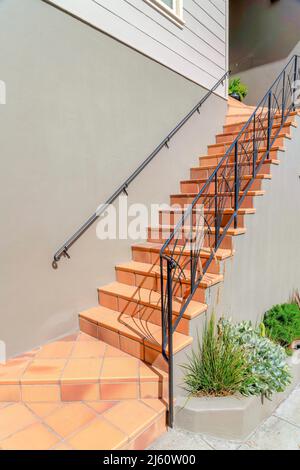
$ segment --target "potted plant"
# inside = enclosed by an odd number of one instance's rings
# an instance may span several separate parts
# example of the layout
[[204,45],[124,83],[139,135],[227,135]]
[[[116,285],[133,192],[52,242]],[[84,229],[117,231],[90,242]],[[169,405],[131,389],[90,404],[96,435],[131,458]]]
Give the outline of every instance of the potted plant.
[[229,94],[231,97],[240,101],[243,101],[246,96],[248,92],[248,89],[246,85],[242,83],[241,82],[240,78],[236,77],[238,78],[234,78],[230,79],[229,86]]

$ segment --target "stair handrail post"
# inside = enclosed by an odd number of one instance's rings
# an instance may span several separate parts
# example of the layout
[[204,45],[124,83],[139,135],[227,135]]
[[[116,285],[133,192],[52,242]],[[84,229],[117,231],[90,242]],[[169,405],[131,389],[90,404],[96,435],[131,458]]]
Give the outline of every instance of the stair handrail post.
[[257,154],[256,135],[256,113],[254,113],[253,118],[253,143],[252,141],[253,150],[252,148],[253,154],[253,169],[252,173],[254,179],[256,175],[256,170]]
[[237,229],[238,223],[238,218],[239,194],[239,175],[238,154],[238,141],[235,142],[234,151],[234,215],[235,213],[234,220],[234,228]]
[[298,55],[295,55],[294,61],[295,59],[294,66],[294,75],[293,92],[293,111],[296,111],[295,97],[296,93],[296,84],[298,72]]
[[270,89],[268,96],[268,120],[267,139],[267,159],[270,159],[270,154],[271,136],[272,129],[271,126],[271,114],[272,96],[272,92]]
[[174,387],[173,378],[174,374],[173,349],[173,335],[172,306],[172,299],[173,295],[172,284],[172,273],[174,266],[172,259],[167,258],[167,304],[168,316],[167,323],[168,345],[168,382],[169,388],[168,393],[169,397],[168,410],[168,426],[173,429],[174,423]]
[[282,116],[281,123],[282,125],[284,121],[285,107],[285,88],[286,76],[286,72],[284,69],[283,76],[282,93]]
[[217,251],[219,240],[219,226],[218,207],[218,170],[215,175],[214,188],[215,194],[214,198],[215,212],[215,248]]

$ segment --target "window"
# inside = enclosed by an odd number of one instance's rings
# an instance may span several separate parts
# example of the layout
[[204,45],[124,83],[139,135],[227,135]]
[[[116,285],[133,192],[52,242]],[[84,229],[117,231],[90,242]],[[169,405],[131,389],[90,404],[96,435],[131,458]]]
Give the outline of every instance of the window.
[[172,20],[176,24],[181,27],[184,25],[183,16],[183,0],[144,0],[154,8],[159,11],[165,16]]

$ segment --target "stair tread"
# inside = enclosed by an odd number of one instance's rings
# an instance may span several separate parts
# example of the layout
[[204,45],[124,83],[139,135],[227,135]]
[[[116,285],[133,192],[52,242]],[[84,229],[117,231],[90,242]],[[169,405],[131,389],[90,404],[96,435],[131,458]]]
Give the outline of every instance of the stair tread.
[[[162,330],[161,326],[151,323],[145,320],[115,311],[101,306],[97,306],[80,313],[80,317],[93,322],[98,325],[119,333],[154,349],[160,351],[161,347]],[[173,337],[173,341],[174,353],[176,353],[192,343],[193,339],[192,337],[175,331]]]
[[[247,195],[252,196],[260,196],[265,194],[265,190],[249,190],[248,192],[247,190]],[[182,193],[172,194],[171,197],[195,197],[198,195],[198,191],[197,193]],[[234,191],[230,192],[223,192],[217,194],[220,196],[233,196],[234,192]],[[215,194],[212,194],[207,193],[203,194],[203,197],[215,197]],[[244,191],[240,191],[239,194],[242,195],[244,194]]]
[[[189,178],[191,179],[183,180],[182,179],[181,183],[194,183],[192,182],[199,183],[203,183],[207,182],[208,178],[194,178],[196,179]],[[272,175],[270,174],[257,174],[255,178],[256,179],[272,179]],[[240,179],[245,180],[250,180],[254,177],[251,175],[244,175],[240,177]],[[234,180],[234,176],[230,176],[229,178],[228,176],[228,180]],[[224,178],[220,177],[218,179],[220,180]]]
[[[130,262],[118,264],[115,268],[130,272],[134,271],[142,275],[152,275],[156,277],[160,277],[160,266],[158,265],[138,262],[134,261],[130,261]],[[200,286],[209,287],[219,283],[223,281],[223,275],[217,274],[206,273],[203,277],[202,282],[201,280]],[[184,270],[187,277],[187,281],[189,281],[190,277],[188,270]]]
[[[115,281],[99,288],[98,287],[98,291],[117,295],[130,301],[131,300],[138,302],[144,305],[148,305],[152,306],[156,308],[161,308],[161,296],[158,292],[151,290],[134,286],[132,286]],[[192,300],[188,306],[184,314],[184,318],[191,319],[203,313],[207,310],[207,305],[196,301]],[[173,310],[174,314],[178,314],[182,306],[182,302],[177,299],[173,299]]]
[[[205,165],[201,166],[191,167],[191,170],[207,170],[214,169],[216,168],[216,164],[211,164],[213,165]],[[268,164],[278,165],[280,164],[280,160],[276,159],[268,159],[263,162],[263,165],[270,163]],[[226,166],[234,166],[234,162],[232,162],[228,163],[222,164],[220,168],[224,168]],[[239,165],[245,166],[249,166],[252,164],[250,163],[243,163]]]
[[[246,123],[243,121],[239,121],[234,123],[228,124],[226,124],[223,126],[224,128],[229,127],[233,125],[237,125],[244,124]],[[292,116],[299,115],[299,112],[297,111],[293,112],[293,111],[289,113],[289,117]],[[265,116],[260,120],[263,121],[267,121],[268,117],[266,116]],[[273,117],[276,119],[280,119],[280,115]],[[271,126],[274,127],[274,126],[275,125]]]
[[[186,209],[180,208],[172,208],[168,209],[160,210],[160,213],[167,213],[184,214],[186,211]],[[239,214],[254,214],[256,213],[256,209],[254,208],[239,208],[238,211]],[[228,208],[224,208],[223,211],[224,214],[232,214],[234,211],[234,209]],[[204,213],[214,213],[215,211],[214,209],[210,209],[204,208]],[[202,210],[193,209],[193,213],[198,213],[196,212],[202,213]],[[200,181],[198,180],[186,180],[189,181]]]
[[[218,143],[208,145],[208,148],[212,148],[222,146],[226,146],[230,147],[234,141],[234,139],[232,140],[230,140]],[[289,134],[285,133],[281,133],[276,136],[276,140],[278,138],[286,138],[290,140],[291,138],[291,136]],[[256,140],[264,141],[268,138],[265,136],[260,136],[262,137],[257,137]],[[253,139],[253,137],[248,138],[250,139],[244,139],[243,142],[251,142]],[[218,136],[223,136],[227,134],[225,134],[218,134]]]
[[[236,228],[228,228],[227,230],[227,234],[230,235],[238,235],[245,234],[246,232],[246,228],[244,227],[240,227]],[[150,227],[152,231],[170,231],[170,236],[174,229],[174,227],[170,225],[162,225],[162,226],[154,228]],[[187,232],[194,232],[196,231],[194,227],[192,229],[190,226],[186,225],[184,227]],[[215,232],[215,227],[209,227],[210,232],[213,233]],[[225,228],[221,227],[219,229],[219,233],[222,234],[224,229]],[[207,232],[208,228],[206,228]]]
[[[205,158],[217,158],[223,157],[225,156],[227,151],[222,151],[224,152],[218,152],[220,153],[202,155],[199,157],[200,159]],[[271,151],[280,151],[284,152],[285,150],[286,149],[282,146],[272,146],[271,149]],[[267,147],[261,147],[258,151],[257,153],[263,153],[267,151]],[[233,156],[234,149],[232,149],[232,154]],[[240,156],[240,151],[239,154]]]
[[[148,251],[156,253],[160,253],[161,248],[164,247],[162,243],[143,242],[141,243],[132,245],[132,248],[142,251]],[[224,260],[231,257],[233,254],[233,250],[219,248],[214,256],[219,260]],[[201,257],[209,258],[212,253],[211,249],[207,248],[201,248],[200,253]],[[190,250],[187,246],[183,251],[181,246],[180,248],[175,248],[174,253],[177,254],[183,253],[188,255],[190,254]]]

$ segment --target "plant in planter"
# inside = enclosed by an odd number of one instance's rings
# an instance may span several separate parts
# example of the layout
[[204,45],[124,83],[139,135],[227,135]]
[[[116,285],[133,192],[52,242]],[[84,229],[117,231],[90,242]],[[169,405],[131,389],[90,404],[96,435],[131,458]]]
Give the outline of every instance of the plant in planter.
[[231,78],[229,82],[229,94],[231,97],[241,101],[246,97],[248,93],[248,89],[246,85],[242,84],[240,78]]
[[260,395],[270,399],[273,393],[283,392],[287,386],[291,383],[291,375],[286,360],[286,354],[284,349],[279,345],[274,343],[268,338],[261,335],[261,328],[254,328],[250,322],[244,322],[237,324],[232,324],[230,321],[222,319],[220,324],[234,343],[242,347],[246,355],[248,367],[248,380],[241,385],[240,393],[246,396],[253,395]]
[[265,313],[263,321],[266,329],[266,334],[271,340],[285,348],[287,353],[291,355],[292,351],[289,347],[294,341],[300,339],[300,308],[295,302],[290,304],[283,304],[275,306]]
[[191,396],[209,395],[214,396],[224,396],[240,393],[246,396],[257,395],[269,398],[276,392],[282,392],[291,381],[291,377],[287,363],[284,349],[266,337],[261,336],[261,329],[254,329],[249,321],[236,324],[224,319],[220,320],[216,328],[213,316],[203,332],[202,344],[198,339],[198,352],[193,351],[188,363],[183,366],[185,370],[185,388]]
[[198,337],[198,345],[197,352],[193,351],[188,363],[182,366],[185,370],[185,389],[190,395],[197,396],[202,396],[206,395],[215,396],[223,396],[232,395],[240,391],[245,385],[249,379],[248,365],[245,352],[242,347],[232,340],[225,329],[221,335],[219,329],[216,329],[214,315],[205,327],[201,344]]

